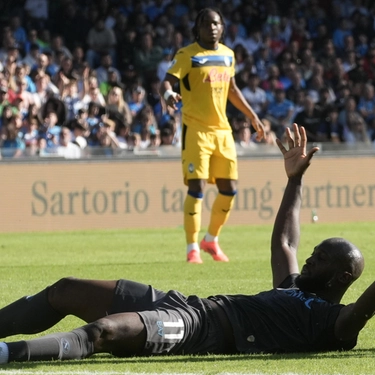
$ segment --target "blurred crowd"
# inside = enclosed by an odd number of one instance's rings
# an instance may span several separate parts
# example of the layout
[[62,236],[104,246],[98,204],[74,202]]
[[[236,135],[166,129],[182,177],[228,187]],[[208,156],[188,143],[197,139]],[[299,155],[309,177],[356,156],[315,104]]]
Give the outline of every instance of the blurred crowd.
[[15,0],[0,4],[0,145],[3,157],[50,154],[68,157],[80,157],[84,149],[123,150],[153,150],[164,146],[181,147],[181,107],[176,112],[168,109],[159,94],[160,84],[177,50],[193,41],[191,31],[197,14],[202,7],[213,6],[222,10],[226,23],[224,43],[234,50],[236,59],[236,81],[244,96],[265,124],[266,136],[261,142],[257,139],[250,122],[229,104],[228,115],[239,148],[255,148],[260,143],[275,144],[275,137],[282,137],[285,129],[295,122],[305,126],[310,141],[344,143],[375,143],[375,6],[372,0],[192,0],[188,1],[176,0]]

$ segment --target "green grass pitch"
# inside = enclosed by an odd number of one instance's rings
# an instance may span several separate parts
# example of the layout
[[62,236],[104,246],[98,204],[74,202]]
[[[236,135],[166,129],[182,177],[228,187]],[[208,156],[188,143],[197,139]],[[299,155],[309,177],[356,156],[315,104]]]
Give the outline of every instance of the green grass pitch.
[[[213,294],[234,293],[250,294],[271,288],[270,253],[270,242],[271,226],[225,226],[221,236],[221,245],[230,259],[230,263],[216,263],[206,254],[202,254],[203,265],[185,263],[185,250],[183,228],[143,230],[97,231],[14,234],[0,234],[0,278],[1,284],[0,303],[1,307],[24,295],[35,293],[63,276],[73,276],[83,278],[110,279],[126,278],[148,283],[162,290],[176,289],[186,294],[197,294],[203,297]],[[370,322],[361,334],[356,348],[349,352],[334,352],[319,354],[206,356],[178,356],[122,359],[106,355],[97,355],[82,361],[23,363],[13,363],[0,368],[0,374],[128,374],[132,373],[195,374],[240,374],[375,374],[375,322]],[[347,303],[354,301],[375,278],[375,223],[351,223],[331,225],[316,223],[302,226],[299,258],[301,266],[312,251],[314,246],[327,237],[344,237],[356,244],[363,252],[366,262],[364,274],[349,290],[343,301]],[[78,318],[68,317],[48,332],[70,330],[83,324]],[[8,338],[8,342],[33,337],[25,335]]]

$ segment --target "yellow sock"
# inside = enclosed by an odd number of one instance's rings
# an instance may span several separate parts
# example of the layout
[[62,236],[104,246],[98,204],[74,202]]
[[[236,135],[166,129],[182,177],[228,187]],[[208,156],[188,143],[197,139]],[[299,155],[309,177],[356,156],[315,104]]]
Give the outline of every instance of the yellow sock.
[[219,236],[221,229],[229,217],[231,208],[232,208],[234,201],[235,195],[230,196],[228,195],[224,195],[219,193],[216,198],[212,206],[210,222],[208,229],[208,233],[213,236]]
[[187,244],[198,243],[198,237],[201,227],[202,200],[201,198],[196,198],[188,194],[185,199],[184,208],[184,226],[186,237]]

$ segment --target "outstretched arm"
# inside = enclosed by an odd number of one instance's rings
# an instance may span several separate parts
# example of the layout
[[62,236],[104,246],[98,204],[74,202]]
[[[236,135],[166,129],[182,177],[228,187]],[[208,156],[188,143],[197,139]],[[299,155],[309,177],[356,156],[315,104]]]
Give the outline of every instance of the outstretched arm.
[[337,339],[344,340],[349,340],[355,338],[363,327],[364,327],[368,320],[374,316],[375,312],[375,282],[372,283],[358,299],[355,303],[346,306],[341,310],[335,325],[335,335]]
[[311,158],[318,149],[316,146],[306,153],[306,147],[307,141],[305,129],[302,127],[299,128],[297,124],[293,124],[294,138],[289,128],[286,129],[286,137],[288,145],[288,151],[279,139],[276,140],[278,146],[284,157],[284,165],[288,180],[287,184],[274,224],[271,241],[271,264],[273,276],[273,287],[278,287],[283,280],[292,273],[299,273],[299,268],[297,258],[297,251],[300,235],[300,228],[299,224],[302,193],[302,176],[310,164]]

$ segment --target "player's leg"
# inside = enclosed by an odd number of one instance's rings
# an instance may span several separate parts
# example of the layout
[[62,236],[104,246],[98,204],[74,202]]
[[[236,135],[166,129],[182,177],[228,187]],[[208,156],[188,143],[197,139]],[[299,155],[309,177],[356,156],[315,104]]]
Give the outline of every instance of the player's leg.
[[182,154],[184,182],[188,185],[188,189],[184,204],[184,225],[187,247],[187,261],[191,263],[203,263],[199,254],[200,250],[198,238],[201,227],[201,221],[203,194],[206,180],[209,174],[209,162],[213,147],[210,142],[210,138],[208,134],[204,132],[199,132],[190,129],[184,124],[182,143]]
[[192,179],[194,180],[188,180],[188,190],[184,204],[184,225],[187,248],[187,261],[191,263],[202,263],[200,256],[200,250],[198,242],[198,238],[201,227],[202,202],[204,185],[205,184],[204,180]]
[[82,319],[87,322],[93,321],[106,315],[111,308],[114,292],[116,285],[116,281],[86,280],[70,278],[63,278],[45,289],[34,295],[26,296],[0,309],[0,338],[22,333],[32,334],[46,330],[54,325],[67,315],[74,315]]
[[235,196],[237,192],[237,180],[238,176],[237,165],[237,159],[234,141],[231,134],[218,136],[218,147],[211,159],[210,172],[210,179],[215,180],[218,190],[218,194],[213,204],[211,211],[210,222],[208,227],[208,231],[201,242],[201,248],[213,256],[214,260],[221,261],[229,261],[228,257],[223,253],[218,243],[218,239],[221,229],[228,219],[234,203]]
[[123,357],[141,354],[145,346],[146,338],[146,329],[140,317],[137,313],[123,313],[108,316],[70,332],[53,334],[30,340],[5,343],[0,343],[0,363],[32,361],[60,360],[79,359],[87,358],[96,353],[111,353],[117,356]]

